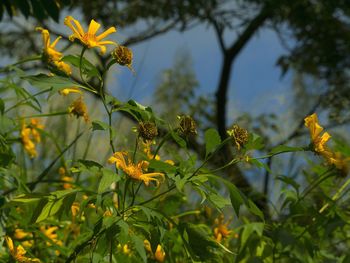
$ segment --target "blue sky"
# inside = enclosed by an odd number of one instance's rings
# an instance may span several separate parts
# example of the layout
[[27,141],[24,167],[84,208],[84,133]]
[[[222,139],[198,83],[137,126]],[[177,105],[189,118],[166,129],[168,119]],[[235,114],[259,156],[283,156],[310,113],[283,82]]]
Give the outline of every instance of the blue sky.
[[[220,71],[222,56],[213,31],[209,27],[199,26],[184,33],[170,32],[138,45],[132,46],[134,54],[134,67],[137,72],[135,76],[124,68],[118,68],[118,73],[115,77],[119,85],[116,95],[123,99],[127,99],[131,86],[136,82],[132,98],[144,102],[149,101],[158,79],[160,73],[163,69],[171,67],[177,52],[182,49],[189,51],[192,56],[193,66],[200,85],[200,92],[214,93],[216,88]],[[291,84],[291,77],[287,75],[282,79],[280,69],[275,65],[278,58],[284,51],[275,33],[267,28],[259,32],[247,45],[239,55],[234,65],[230,84],[228,109],[240,112],[248,112],[255,115],[264,111],[278,112],[284,104]],[[123,34],[121,29],[118,34]]]

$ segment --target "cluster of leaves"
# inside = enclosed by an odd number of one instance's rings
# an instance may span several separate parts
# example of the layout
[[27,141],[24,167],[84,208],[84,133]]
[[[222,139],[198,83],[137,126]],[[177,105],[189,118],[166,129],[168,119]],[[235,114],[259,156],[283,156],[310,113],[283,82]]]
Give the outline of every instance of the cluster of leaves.
[[[69,63],[78,76],[45,74],[29,75],[12,65],[1,71],[7,75],[1,82],[0,92],[4,94],[0,100],[0,168],[2,196],[0,202],[1,239],[8,240],[0,250],[1,260],[8,261],[15,259],[21,262],[39,259],[43,262],[205,262],[314,262],[338,259],[345,263],[349,258],[347,248],[349,236],[349,215],[346,209],[349,200],[346,195],[350,181],[334,167],[327,165],[308,167],[304,171],[307,182],[304,187],[292,178],[282,175],[276,177],[285,185],[275,212],[268,216],[233,184],[221,175],[221,170],[238,163],[269,169],[263,159],[285,153],[311,151],[313,147],[292,147],[280,145],[270,150],[266,156],[254,157],[264,146],[260,137],[252,133],[243,138],[231,131],[232,137],[222,140],[217,131],[212,128],[206,130],[201,139],[206,147],[202,157],[191,151],[188,146],[188,138],[196,134],[194,124],[187,115],[177,124],[170,125],[154,113],[151,107],[142,105],[134,100],[122,102],[105,91],[102,72],[84,54],[89,46],[85,45],[80,55],[66,55],[61,61]],[[71,118],[72,113],[79,117],[85,116],[86,105],[72,111],[72,106],[56,112],[42,104],[54,103],[60,93],[75,97],[76,93],[93,94],[106,113],[100,118],[83,123],[84,129],[78,131],[71,141],[60,140],[48,126],[43,128],[27,122],[27,118]],[[140,127],[129,136],[128,149],[119,142],[123,136],[111,120],[118,113],[125,114]],[[223,166],[213,167],[210,160],[219,156],[220,150],[226,146],[233,152],[233,159]],[[29,158],[27,152],[32,146],[28,141],[28,131],[32,134],[31,142],[40,135],[42,141],[38,158]],[[90,143],[96,152],[98,144],[107,144],[108,155],[104,159],[99,152],[94,158],[86,158]],[[76,153],[78,141],[87,146],[84,154]],[[350,156],[350,150],[344,145],[338,149],[345,156]],[[111,70],[117,61],[112,58],[104,71]],[[21,115],[28,106],[30,110],[29,115]],[[90,139],[83,137],[83,133],[91,134]],[[91,138],[96,134],[102,135],[100,139]],[[228,220],[230,216],[235,218],[233,224]],[[44,154],[49,151],[54,152],[52,156]],[[12,247],[9,238],[15,243]]]

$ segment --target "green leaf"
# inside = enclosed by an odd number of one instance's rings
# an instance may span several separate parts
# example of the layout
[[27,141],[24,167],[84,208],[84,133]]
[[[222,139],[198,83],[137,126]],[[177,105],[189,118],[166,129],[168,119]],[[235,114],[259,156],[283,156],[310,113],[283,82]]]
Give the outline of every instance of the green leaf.
[[248,202],[248,210],[252,213],[257,216],[262,220],[264,220],[264,215],[262,211],[257,207],[253,201],[249,199]]
[[144,244],[144,239],[136,235],[131,235],[131,238],[137,252],[140,256],[142,258],[143,262],[147,262],[147,258],[145,249]]
[[287,184],[287,185],[291,185],[294,189],[298,191],[300,186],[300,184],[298,184],[295,180],[290,177],[281,175],[275,177],[276,180],[279,180]]
[[187,145],[185,140],[179,136],[176,132],[172,132],[170,133],[175,142],[182,148],[186,148],[186,144]]
[[258,223],[251,223],[245,224],[242,232],[241,239],[241,251],[242,251],[248,239],[254,232],[258,234],[257,235],[261,237],[263,233],[264,225],[264,223],[256,222]]
[[188,245],[190,249],[192,255],[195,259],[207,262],[211,259],[215,258],[216,254],[215,255],[215,250],[219,248],[218,243],[213,240],[211,236],[208,232],[205,225],[197,225],[189,223],[181,223],[179,226],[181,232],[186,233],[188,237]]
[[219,144],[220,146],[221,140],[219,133],[214,129],[212,128],[205,131],[205,140],[206,152],[206,156],[208,156],[212,151],[216,149]]
[[211,193],[207,196],[208,198],[208,200],[214,204],[217,208],[221,209],[225,207],[226,206],[231,204],[229,200],[223,197],[222,196],[215,193]]
[[122,178],[114,171],[104,168],[100,171],[102,171],[102,177],[99,184],[98,191],[99,194],[103,193],[107,188],[111,186],[112,183],[117,182]]
[[[100,79],[101,80],[102,79],[101,75],[99,71],[95,66],[94,64],[93,64],[85,58],[83,58],[82,61],[82,73],[88,77],[96,77]],[[68,62],[73,65],[79,69],[80,65],[80,56],[78,55],[66,55],[61,61]]]
[[49,87],[53,88],[56,92],[57,91],[64,88],[75,87],[85,87],[81,85],[68,78],[59,76],[50,76],[43,74],[39,74],[37,75],[22,77],[22,78],[26,80],[34,86],[39,88],[46,89]]
[[166,163],[162,161],[157,161],[159,160],[151,159],[149,163],[149,168],[153,169],[158,172],[173,173],[177,172],[176,171],[176,167],[170,164]]
[[95,120],[96,121],[92,121],[92,129],[93,131],[98,130],[107,130],[109,129],[109,125],[106,123],[101,121]]
[[244,148],[246,151],[251,150],[258,150],[263,148],[264,146],[264,144],[262,138],[256,134],[250,132],[248,141],[244,146]]
[[245,203],[245,196],[241,192],[235,185],[231,184],[226,184],[227,189],[228,188],[230,196],[231,203],[233,208],[234,208],[236,214],[239,216],[240,206]]

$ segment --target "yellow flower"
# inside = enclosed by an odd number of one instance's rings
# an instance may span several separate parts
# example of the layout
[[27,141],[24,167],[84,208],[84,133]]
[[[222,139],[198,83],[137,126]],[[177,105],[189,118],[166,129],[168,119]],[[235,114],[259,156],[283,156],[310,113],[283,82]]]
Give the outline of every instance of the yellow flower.
[[35,141],[40,144],[41,139],[40,134],[37,129],[42,129],[45,127],[41,124],[40,124],[38,119],[31,119],[29,126],[24,123],[23,123],[20,135],[21,135],[21,140],[25,150],[26,150],[30,157],[33,158],[37,156],[37,154],[34,141]]
[[[144,170],[147,170],[149,163],[146,161],[140,161],[136,164],[134,164],[131,160],[130,156],[125,152],[117,152],[113,154],[113,156],[109,158],[108,162],[111,163],[116,163],[116,167],[119,169],[123,170],[127,175],[136,180],[143,181],[146,186],[148,186],[151,180],[155,182],[157,186],[159,185],[159,181],[156,177],[161,176],[164,180],[164,174],[162,173],[157,172],[151,173],[144,173]],[[127,157],[127,160],[125,160],[125,157]]]
[[32,233],[26,232],[22,229],[16,229],[14,233],[14,238],[19,240],[22,239],[29,237],[32,237]]
[[60,71],[66,74],[67,75],[71,75],[72,73],[72,71],[69,65],[66,63],[62,61],[53,61],[53,65]]
[[144,246],[146,250],[147,251],[151,253],[154,253],[152,251],[150,242],[148,240],[144,240]]
[[89,117],[87,112],[87,108],[84,102],[83,101],[82,97],[79,97],[78,99],[73,102],[70,106],[68,110],[69,112],[70,113],[76,116],[77,118],[82,117],[84,118],[85,122],[87,122],[89,121]]
[[215,221],[214,221],[217,226],[214,229],[214,235],[217,242],[222,242],[220,241],[224,238],[226,238],[233,232],[230,230],[228,230],[228,226],[230,222],[228,220],[225,224],[223,221],[224,221],[224,216],[222,215],[220,215],[220,217],[215,219]]
[[[61,246],[62,245],[62,241],[60,240],[58,240],[58,235],[54,232],[59,228],[56,226],[49,227],[41,226],[40,229],[41,232],[54,243],[57,245]],[[51,242],[47,242],[47,245],[50,246],[52,245]]]
[[71,210],[73,218],[76,217],[80,209],[80,205],[79,202],[73,202],[73,204],[71,206]]
[[82,91],[77,88],[73,87],[69,88],[65,88],[59,91],[60,96],[61,95],[66,96],[71,93],[77,93],[82,94]]
[[340,170],[345,174],[347,174],[350,158],[345,158],[338,152],[334,152],[329,149],[326,144],[331,137],[329,133],[325,132],[321,135],[322,130],[323,132],[323,127],[320,126],[318,122],[318,118],[316,113],[311,114],[313,115],[308,116],[304,119],[306,128],[309,128],[311,138],[315,152],[321,155],[329,164],[333,164],[336,168]]
[[143,142],[144,149],[143,150],[146,155],[148,159],[153,160],[151,159],[160,160],[160,156],[158,154],[154,156],[155,155],[151,153],[151,147],[152,141],[148,140],[145,142]]
[[25,150],[26,150],[30,157],[33,158],[37,156],[37,152],[35,148],[35,145],[31,138],[31,129],[26,126],[27,125],[22,125],[21,134],[21,140]]
[[41,32],[42,34],[43,41],[44,45],[43,52],[44,54],[43,59],[54,66],[54,67],[68,75],[72,74],[71,73],[71,69],[69,65],[62,61],[61,60],[63,56],[63,54],[55,49],[55,47],[60,39],[61,39],[61,36],[57,37],[51,44],[50,35],[50,34],[48,30],[37,26],[36,30]]
[[157,249],[156,247],[156,251],[154,255],[157,262],[162,262],[160,263],[164,262],[165,257],[165,253],[162,248],[161,245],[158,244]]
[[48,30],[40,27],[37,27],[36,30],[41,32],[43,34],[42,35],[44,46],[43,51],[44,49],[44,53],[47,57],[47,60],[50,62],[54,61],[58,61],[63,57],[62,53],[56,50],[55,51],[55,47],[60,39],[61,39],[61,36],[57,37],[52,43],[49,42],[51,42],[50,38],[50,34]]
[[75,20],[72,16],[67,16],[65,19],[64,24],[70,28],[73,32],[73,34],[68,38],[72,41],[74,41],[74,39],[78,39],[84,45],[89,48],[97,47],[100,48],[101,53],[104,54],[106,51],[106,47],[104,46],[108,44],[117,45],[115,42],[111,41],[103,41],[101,40],[110,34],[116,32],[116,28],[115,27],[111,27],[107,30],[97,36],[96,35],[97,32],[101,25],[94,20],[91,20],[89,27],[87,32],[84,31],[79,21]]
[[20,245],[16,247],[14,246],[13,241],[10,237],[6,236],[5,235],[5,240],[10,251],[11,256],[17,261],[21,263],[36,262],[41,262],[39,259],[35,258],[29,258],[25,256],[26,252],[26,250]]

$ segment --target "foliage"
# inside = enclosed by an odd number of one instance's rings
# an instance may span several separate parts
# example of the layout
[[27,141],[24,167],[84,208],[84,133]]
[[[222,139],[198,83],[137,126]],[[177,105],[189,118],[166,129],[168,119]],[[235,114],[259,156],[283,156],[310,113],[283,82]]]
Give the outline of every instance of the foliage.
[[[23,60],[2,70],[5,79],[1,81],[0,92],[5,95],[0,100],[0,183],[2,191],[0,202],[0,235],[5,244],[0,251],[0,259],[6,262],[129,262],[346,262],[350,256],[348,249],[349,242],[348,186],[349,145],[338,145],[336,149],[328,145],[329,133],[323,131],[316,114],[305,117],[305,125],[310,129],[311,145],[292,146],[278,145],[261,155],[265,147],[261,137],[236,125],[227,131],[229,137],[222,139],[216,129],[212,128],[199,135],[205,146],[201,156],[190,149],[189,138],[197,135],[195,122],[187,115],[175,125],[170,125],[156,114],[150,106],[145,106],[133,100],[122,102],[106,92],[103,75],[119,63],[132,70],[130,49],[115,47],[121,52],[113,52],[102,71],[85,55],[97,46],[104,52],[106,44],[117,45],[111,41],[95,41],[98,25],[94,30],[74,35],[82,46],[80,55],[64,55],[56,50],[54,44],[45,42],[46,30],[41,30],[44,37],[43,55]],[[283,175],[275,176],[284,186],[278,198],[279,203],[274,212],[264,211],[234,184],[224,177],[222,171],[236,164],[265,168],[272,172],[263,160],[287,153],[295,153],[302,163],[313,153],[322,158],[323,164],[309,162],[302,171],[306,183],[302,185],[291,177]],[[139,127],[132,132],[116,128],[113,117],[117,113],[127,114]],[[18,65],[27,63],[42,58],[50,70],[35,75],[19,69]],[[86,106],[85,101],[89,94],[96,97],[104,113],[99,119],[90,114],[94,107]],[[57,120],[57,127],[48,125],[55,119],[78,124],[76,131],[68,129],[69,137],[61,138],[65,126]],[[225,146],[234,156],[223,165],[215,165],[210,161],[220,157]],[[104,157],[97,147],[104,143],[109,153]],[[123,132],[129,136],[130,144],[122,145]],[[57,112],[51,105],[61,97]],[[128,57],[128,64],[122,63],[119,56]],[[85,151],[79,151],[77,145],[80,141]],[[94,152],[93,158],[88,158],[88,151]],[[175,81],[180,81],[175,73]],[[71,104],[66,102],[73,97]],[[106,31],[100,38],[106,37]]]

